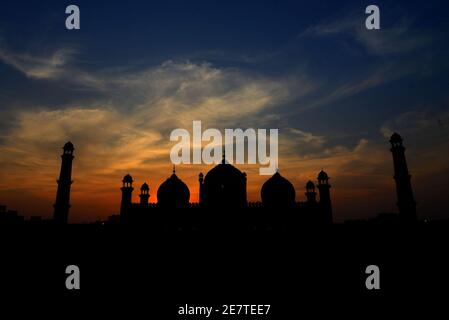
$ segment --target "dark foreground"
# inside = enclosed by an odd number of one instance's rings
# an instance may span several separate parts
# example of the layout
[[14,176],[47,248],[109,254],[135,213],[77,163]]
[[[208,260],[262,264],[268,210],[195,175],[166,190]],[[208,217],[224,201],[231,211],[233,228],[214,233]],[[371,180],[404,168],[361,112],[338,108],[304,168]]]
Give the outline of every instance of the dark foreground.
[[[273,319],[300,318],[304,310],[311,309],[316,315],[329,311],[325,306],[336,305],[343,310],[360,301],[375,309],[387,304],[402,308],[414,308],[412,301],[424,301],[438,297],[448,290],[448,261],[449,226],[446,222],[408,226],[368,224],[322,226],[290,228],[286,230],[243,231],[239,230],[191,231],[164,230],[160,232],[155,228],[140,226],[101,225],[37,226],[26,225],[0,228],[2,248],[0,270],[2,300],[5,306],[12,300],[26,306],[35,301],[42,306],[40,310],[49,311],[54,303],[78,312],[87,306],[100,310],[145,315],[139,318],[176,319],[207,319],[203,316],[178,316],[179,307],[184,305],[221,307],[226,304],[271,304],[270,315],[247,317],[251,319]],[[365,268],[373,264],[380,268],[380,290],[367,290],[365,286]],[[80,290],[67,291],[65,268],[73,264],[80,268]],[[243,315],[226,316],[217,313],[209,319],[246,319]],[[407,306],[398,304],[398,298],[408,301]]]

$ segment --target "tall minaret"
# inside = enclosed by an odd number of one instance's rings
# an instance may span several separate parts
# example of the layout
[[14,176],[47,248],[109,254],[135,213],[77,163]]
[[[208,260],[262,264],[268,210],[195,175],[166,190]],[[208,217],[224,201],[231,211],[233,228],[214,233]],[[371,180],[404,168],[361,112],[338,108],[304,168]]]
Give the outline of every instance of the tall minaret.
[[411,175],[409,174],[405,155],[405,148],[402,143],[403,139],[399,134],[395,133],[390,138],[392,157],[393,155],[394,169],[394,178],[396,183],[397,201],[397,205],[399,209],[399,213],[403,221],[416,221],[417,217],[416,208],[416,203],[413,194],[411,184]]
[[329,183],[329,178],[326,172],[322,171],[318,175],[317,179],[318,183],[317,188],[319,189],[320,199],[319,203],[321,212],[322,213],[324,222],[329,223],[333,223],[332,208],[330,193],[330,189],[331,187]]
[[122,181],[123,183],[122,189],[121,187],[122,195],[121,204],[120,215],[123,219],[125,217],[132,205],[132,193],[134,189],[132,186],[133,182],[133,178],[130,174],[126,174]]
[[63,148],[63,153],[61,156],[62,160],[60,174],[59,178],[57,181],[58,186],[56,198],[56,201],[54,205],[54,221],[59,224],[68,224],[68,217],[70,206],[70,194],[71,184],[74,182],[71,180],[72,170],[72,163],[74,158],[73,154],[74,150],[74,146],[71,142],[67,142]]

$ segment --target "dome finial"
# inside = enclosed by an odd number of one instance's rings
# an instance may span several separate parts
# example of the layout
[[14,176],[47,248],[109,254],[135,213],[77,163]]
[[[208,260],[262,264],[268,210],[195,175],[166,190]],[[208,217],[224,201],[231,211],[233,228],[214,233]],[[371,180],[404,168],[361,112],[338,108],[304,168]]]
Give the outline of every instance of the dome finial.
[[175,164],[173,164],[173,171],[172,171],[174,175],[176,173]]
[[222,154],[222,164],[225,164],[226,162],[225,147],[223,144],[222,149],[223,149]]

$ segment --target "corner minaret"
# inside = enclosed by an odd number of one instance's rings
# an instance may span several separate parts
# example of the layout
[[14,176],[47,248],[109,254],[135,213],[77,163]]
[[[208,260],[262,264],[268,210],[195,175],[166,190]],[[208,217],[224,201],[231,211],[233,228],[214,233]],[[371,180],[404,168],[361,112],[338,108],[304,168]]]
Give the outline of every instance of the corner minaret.
[[330,193],[330,189],[331,187],[329,183],[329,178],[326,172],[322,171],[318,175],[317,179],[318,183],[317,187],[319,191],[320,199],[319,203],[322,216],[323,222],[329,223],[333,223],[332,208]]
[[55,204],[54,205],[54,221],[59,224],[68,224],[68,217],[70,206],[70,196],[71,184],[74,182],[71,180],[72,170],[72,164],[74,157],[74,148],[73,144],[69,141],[64,145],[63,150],[61,167],[59,179],[57,181],[58,186]]
[[308,203],[316,203],[316,196],[315,185],[313,182],[309,180],[306,185],[306,193],[305,193],[307,200]]
[[133,178],[130,174],[126,174],[128,175],[125,175],[122,181],[123,185],[121,189],[122,193],[121,206],[120,211],[120,215],[122,218],[126,218],[125,217],[132,205],[132,193],[134,189],[132,186],[133,182]]
[[402,221],[416,221],[417,217],[416,208],[416,203],[413,194],[411,184],[411,175],[409,174],[405,155],[405,148],[403,145],[403,139],[399,134],[395,133],[390,138],[392,157],[393,155],[394,169],[394,178],[396,183],[397,201],[397,205],[399,209],[399,213]]
[[148,207],[149,203],[150,193],[149,195],[150,190],[149,185],[145,182],[141,187],[141,192],[139,196],[140,198],[140,205],[143,207]]

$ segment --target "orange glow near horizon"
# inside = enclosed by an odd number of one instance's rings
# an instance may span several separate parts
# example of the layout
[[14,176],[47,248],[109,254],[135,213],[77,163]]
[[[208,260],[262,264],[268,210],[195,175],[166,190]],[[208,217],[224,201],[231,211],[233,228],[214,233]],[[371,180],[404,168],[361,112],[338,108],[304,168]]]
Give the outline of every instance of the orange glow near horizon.
[[[133,201],[137,203],[140,186],[146,181],[150,187],[150,202],[156,202],[157,187],[171,175],[172,169],[169,153],[173,145],[168,136],[150,128],[136,129],[133,122],[129,123],[118,114],[103,110],[86,110],[76,109],[66,111],[49,111],[26,113],[21,116],[19,126],[9,132],[0,148],[0,203],[25,216],[39,215],[45,217],[52,217],[56,191],[56,181],[59,175],[61,147],[69,139],[75,144],[75,158],[73,164],[70,222],[83,222],[104,219],[119,212],[121,179],[129,172],[135,179]],[[315,181],[318,173],[322,168],[329,174],[335,221],[341,221],[350,218],[371,217],[381,212],[396,212],[396,198],[391,157],[387,139],[372,141],[361,139],[351,147],[338,145],[331,148],[324,146],[321,138],[295,130],[280,131],[279,142],[279,167],[281,175],[290,180],[296,189],[296,201],[304,201],[304,187],[308,180]],[[432,191],[434,183],[444,184],[442,172],[447,171],[446,154],[448,153],[444,138],[430,146],[423,141],[408,158],[414,190],[420,203],[427,208],[438,207],[445,208],[446,203]],[[199,165],[181,165],[176,167],[176,174],[189,186],[192,202],[198,202],[198,173],[206,174],[213,166]],[[247,189],[248,201],[260,201],[260,189],[269,176],[259,176],[259,165],[235,165],[247,174]],[[316,152],[300,153],[311,144],[315,144]]]
[[[171,175],[171,164],[167,161],[155,163],[146,170],[139,168],[132,170],[124,170],[113,175],[104,175],[83,169],[79,160],[81,156],[75,153],[73,168],[73,177],[74,183],[72,184],[70,222],[83,222],[95,220],[102,220],[113,214],[118,214],[120,206],[121,193],[120,189],[123,176],[128,172],[133,176],[134,182],[133,202],[138,202],[138,195],[140,191],[140,186],[146,181],[150,187],[150,202],[157,202],[157,190],[160,184]],[[28,181],[23,187],[27,189],[25,193],[33,204],[23,203],[22,198],[23,192],[7,192],[3,179],[1,191],[2,197],[11,209],[19,209],[21,213],[27,216],[40,215],[47,217],[52,217],[52,205],[55,199],[56,189],[55,181],[59,171],[59,161],[53,159],[49,168],[35,171],[33,181]],[[333,159],[333,166],[315,166],[316,160],[312,161],[304,160],[300,162],[301,166],[293,165],[293,158],[285,162],[285,169],[281,166],[280,173],[295,185],[297,201],[305,201],[304,187],[308,180],[316,181],[316,175],[322,167],[329,167],[328,171],[331,177],[331,185],[335,180],[335,185],[332,189],[332,198],[339,201],[334,201],[337,214],[340,208],[346,206],[351,197],[338,187],[338,176],[334,171],[337,164],[337,159]],[[181,165],[176,167],[176,174],[188,185],[190,192],[190,202],[199,202],[199,188],[198,175],[201,171],[205,174],[214,166],[208,165]],[[260,190],[263,184],[270,176],[262,176],[258,174],[259,165],[235,165],[242,171],[247,172],[247,187],[248,201],[260,201]],[[370,190],[361,191],[351,190],[352,195],[362,198],[369,195]],[[392,185],[391,181],[383,181],[382,184],[389,185],[391,190]],[[10,172],[8,177],[10,181],[14,178]],[[308,168],[309,166],[316,167],[315,170]],[[390,201],[394,202],[393,196]]]
[[[396,212],[394,183],[391,172],[392,170],[388,152],[378,153],[370,151],[375,159],[370,159],[381,169],[380,173],[372,174],[371,169],[362,168],[349,172],[345,169],[348,162],[358,158],[357,153],[351,152],[321,159],[280,158],[280,173],[292,182],[296,190],[296,201],[305,201],[304,187],[308,180],[316,181],[316,174],[323,168],[328,172],[331,178],[330,182],[332,186],[331,192],[335,221],[359,217],[362,211],[367,217],[382,212]],[[72,184],[70,222],[83,222],[107,219],[110,215],[119,213],[121,194],[120,190],[122,177],[129,172],[134,178],[133,202],[137,202],[141,184],[147,182],[150,186],[150,202],[155,203],[158,186],[171,175],[172,167],[168,160],[160,160],[145,167],[132,170],[116,170],[112,175],[83,168],[82,152],[75,155],[72,177],[75,183]],[[46,167],[30,166],[24,171],[2,172],[0,192],[2,203],[26,216],[39,215],[50,218],[52,214],[56,191],[56,179],[59,172],[60,159],[55,155]],[[201,172],[206,173],[214,166],[198,165],[181,165],[176,167],[176,173],[189,187],[192,202],[198,202],[199,184],[197,175]],[[235,165],[242,171],[247,172],[247,187],[248,201],[260,201],[260,189],[269,176],[260,176],[258,173],[259,165]],[[24,179],[25,174],[32,173],[34,179]],[[413,182],[420,182],[419,178]],[[24,196],[28,201],[23,201]]]

